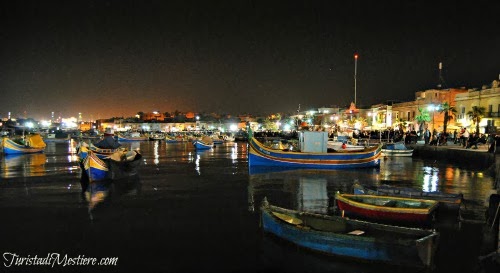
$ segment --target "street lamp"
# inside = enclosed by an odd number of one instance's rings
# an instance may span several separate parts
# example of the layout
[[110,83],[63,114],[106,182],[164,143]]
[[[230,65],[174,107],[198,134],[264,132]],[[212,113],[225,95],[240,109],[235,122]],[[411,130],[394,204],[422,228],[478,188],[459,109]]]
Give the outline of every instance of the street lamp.
[[355,62],[354,79],[354,103],[356,106],[356,91],[357,85],[356,81],[357,73],[357,62],[358,56],[357,52],[354,56]]
[[429,112],[432,112],[432,132],[434,132],[435,128],[435,119],[434,115],[435,111],[438,111],[440,107],[439,105],[431,105],[433,104],[429,105],[427,109],[428,109]]

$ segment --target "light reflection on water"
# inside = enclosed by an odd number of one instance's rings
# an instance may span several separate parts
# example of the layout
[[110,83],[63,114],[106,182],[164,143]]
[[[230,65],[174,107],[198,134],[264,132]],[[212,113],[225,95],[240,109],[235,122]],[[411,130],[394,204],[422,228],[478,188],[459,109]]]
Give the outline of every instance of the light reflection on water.
[[[145,163],[139,167],[139,175],[126,183],[119,182],[93,189],[95,194],[80,198],[80,172],[75,148],[76,142],[65,143],[49,143],[47,153],[10,158],[0,155],[0,209],[9,209],[13,206],[47,209],[60,209],[54,224],[40,218],[39,222],[51,228],[60,225],[66,227],[67,219],[86,218],[82,222],[87,223],[88,214],[75,216],[72,209],[88,208],[92,210],[91,217],[99,227],[112,232],[101,235],[99,229],[87,228],[79,222],[75,228],[83,234],[87,230],[96,230],[97,237],[105,241],[115,232],[120,232],[130,246],[104,244],[97,246],[108,251],[98,253],[120,253],[123,258],[154,261],[149,255],[158,255],[159,268],[168,260],[173,272],[196,272],[218,271],[215,267],[201,269],[194,267],[199,261],[192,252],[201,247],[198,255],[210,255],[211,265],[229,261],[246,261],[243,256],[248,253],[248,263],[262,271],[272,271],[274,264],[292,262],[290,256],[296,255],[296,265],[307,261],[302,259],[310,254],[292,251],[285,245],[259,238],[257,213],[259,204],[265,195],[271,203],[285,207],[322,213],[330,213],[334,205],[333,198],[336,191],[349,192],[355,182],[370,185],[388,184],[433,191],[453,193],[463,193],[465,198],[481,203],[485,200],[493,186],[494,179],[486,171],[465,169],[448,163],[421,160],[414,158],[382,158],[380,168],[353,170],[277,170],[262,168],[247,169],[247,143],[228,143],[203,152],[196,151],[191,143],[168,144],[164,142],[150,141],[123,143],[124,148],[140,149]],[[355,268],[355,264],[316,260],[317,256],[311,255],[311,265],[319,268],[309,272],[322,272],[339,267],[347,267],[347,272],[376,272],[371,267]],[[153,251],[138,258],[136,252],[127,250],[162,243],[175,250],[167,256]],[[70,241],[75,240],[91,254],[96,246],[69,235]],[[73,245],[61,240],[55,249],[70,249]],[[47,243],[41,233],[35,245],[43,245]],[[234,267],[221,267],[221,272],[235,272]],[[187,234],[196,237],[192,241],[180,240]],[[110,202],[108,207],[103,206],[105,199]],[[130,235],[127,230],[141,231]],[[179,261],[190,257],[187,264]],[[190,249],[180,255],[178,250]],[[11,232],[15,232],[17,228],[12,225]],[[10,246],[17,246],[13,240]]]
[[[465,198],[481,202],[485,200],[493,187],[494,180],[485,170],[468,170],[452,164],[433,161],[425,161],[414,158],[403,157],[399,158],[382,158],[380,168],[355,170],[337,170],[318,172],[315,176],[318,180],[323,174],[329,185],[344,186],[341,190],[348,190],[354,182],[377,185],[386,184],[415,188],[425,191],[440,191],[448,193],[463,193]],[[139,172],[146,172],[145,180],[149,177],[148,168],[155,167],[155,173],[163,173],[167,169],[175,168],[176,172],[188,172],[191,168],[197,176],[224,174],[229,174],[248,176],[246,150],[246,143],[236,142],[219,145],[212,149],[204,151],[196,151],[191,143],[168,144],[160,141],[144,141],[140,142],[121,143],[126,148],[140,150],[144,157],[144,165]],[[72,140],[66,143],[48,143],[47,152],[40,154],[19,155],[13,156],[1,155],[0,177],[13,179],[27,177],[67,174],[78,176],[79,170],[76,149],[77,141]],[[299,179],[312,179],[304,176],[304,171],[287,171],[287,176],[273,169],[264,171],[270,176],[275,176],[277,181],[284,183]],[[250,175],[248,179],[251,182],[254,176]],[[224,176],[221,175],[219,179],[224,180]],[[150,161],[152,166],[147,167]]]

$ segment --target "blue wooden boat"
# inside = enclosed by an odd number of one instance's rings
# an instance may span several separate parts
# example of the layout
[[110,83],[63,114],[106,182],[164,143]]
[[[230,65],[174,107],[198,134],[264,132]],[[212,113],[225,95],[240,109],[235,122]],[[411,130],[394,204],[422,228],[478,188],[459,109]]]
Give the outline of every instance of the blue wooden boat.
[[382,148],[382,155],[385,156],[396,156],[401,157],[399,156],[411,157],[413,154],[414,149],[409,148],[403,143],[405,142],[398,142],[394,143],[385,143]]
[[105,161],[98,157],[96,153],[95,153],[91,150],[90,150],[86,153],[86,157],[83,160],[81,167],[83,167],[83,172],[85,172],[88,177],[90,182],[103,180],[107,178],[109,169]]
[[[327,144],[327,138],[324,139],[324,151],[298,151],[286,149],[283,150],[267,147],[250,134],[249,141],[248,158],[249,166],[265,166],[297,168],[330,169],[364,168],[371,167],[376,167],[380,165],[381,149],[382,145],[368,147],[359,151],[330,151],[326,150]],[[317,132],[320,133],[327,133],[325,132]]]
[[21,154],[40,153],[45,150],[46,145],[42,138],[39,134],[35,134],[31,135],[24,136],[24,139],[15,140],[7,137],[2,138],[2,149],[4,154]]
[[81,162],[80,166],[82,169],[82,178],[87,178],[89,182],[105,180],[106,179],[119,179],[137,174],[137,167],[142,163],[142,155],[137,151],[118,151],[107,157],[102,159],[98,157],[96,153],[91,150],[89,150],[86,157]]
[[79,160],[84,160],[89,150],[93,151],[99,158],[103,159],[110,156],[114,153],[124,150],[119,142],[115,140],[113,136],[108,136],[95,144],[91,143],[89,144],[83,141],[78,144],[77,149],[77,153],[81,159]]
[[196,140],[194,141],[193,142],[194,147],[195,145],[196,150],[206,150],[211,149],[214,145],[212,141],[211,143],[200,140]]
[[371,262],[376,262],[422,268],[432,268],[434,264],[434,257],[436,252],[439,235],[436,231],[379,224],[340,217],[285,209],[270,205],[265,198],[261,207],[261,224],[264,231],[304,248],[331,255],[364,260]]

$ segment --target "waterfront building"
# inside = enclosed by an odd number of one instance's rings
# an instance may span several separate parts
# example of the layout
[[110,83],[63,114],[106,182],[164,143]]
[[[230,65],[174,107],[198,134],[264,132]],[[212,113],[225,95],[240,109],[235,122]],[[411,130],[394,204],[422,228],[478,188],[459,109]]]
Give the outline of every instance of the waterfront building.
[[489,85],[483,85],[481,89],[475,88],[456,96],[457,125],[468,127],[472,131],[476,131],[476,126],[467,114],[468,112],[472,110],[474,106],[483,107],[485,112],[480,122],[479,131],[481,133],[496,133],[496,128],[499,123],[500,125],[500,86],[499,88],[500,81],[495,80]]
[[[444,113],[442,110],[442,104],[447,103],[452,107],[456,107],[456,97],[460,94],[468,93],[465,88],[450,88],[448,89],[431,89],[423,91],[419,91],[415,93],[415,100],[407,102],[396,102],[392,101],[385,104],[379,104],[371,106],[371,119],[373,128],[377,129],[394,128],[401,124],[408,129],[414,129],[419,132],[418,123],[415,119],[423,111],[427,111],[432,119],[425,125],[431,130],[442,131],[444,122]],[[448,122],[448,129],[454,129],[458,125],[454,125],[457,120],[453,119]]]

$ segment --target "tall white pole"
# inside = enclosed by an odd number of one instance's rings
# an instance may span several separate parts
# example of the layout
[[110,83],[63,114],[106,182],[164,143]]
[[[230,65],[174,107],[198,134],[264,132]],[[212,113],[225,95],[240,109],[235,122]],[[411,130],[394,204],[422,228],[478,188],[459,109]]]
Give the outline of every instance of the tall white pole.
[[358,55],[357,52],[354,56],[355,61],[354,78],[354,104],[357,105],[357,100],[356,102],[357,95],[356,97],[357,85],[356,79],[357,75],[357,63]]

